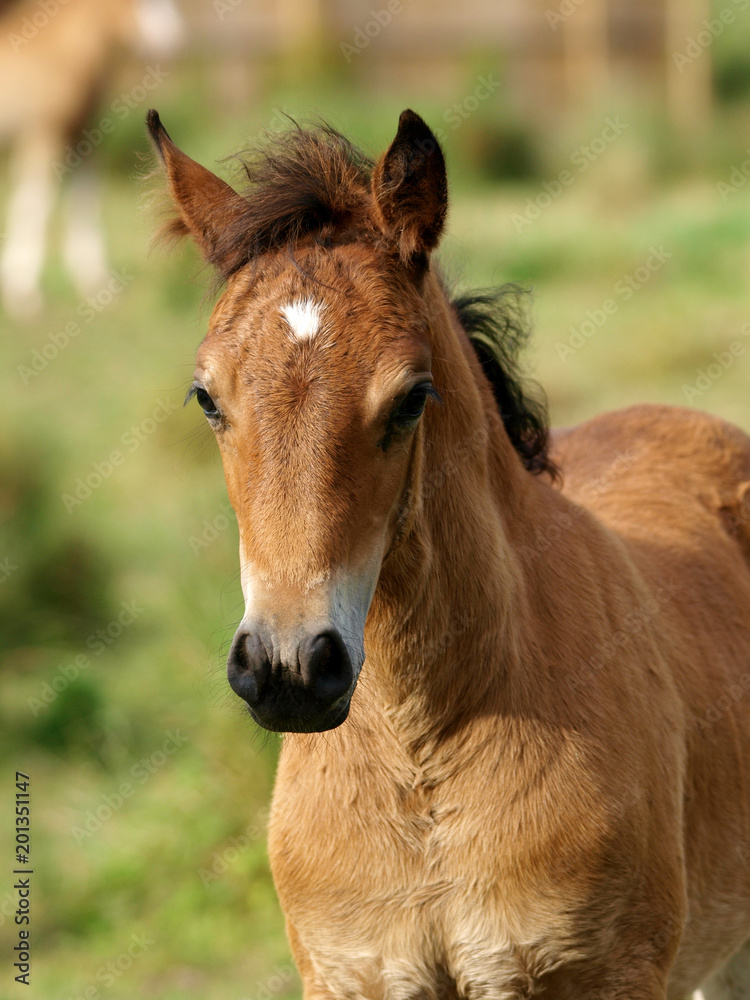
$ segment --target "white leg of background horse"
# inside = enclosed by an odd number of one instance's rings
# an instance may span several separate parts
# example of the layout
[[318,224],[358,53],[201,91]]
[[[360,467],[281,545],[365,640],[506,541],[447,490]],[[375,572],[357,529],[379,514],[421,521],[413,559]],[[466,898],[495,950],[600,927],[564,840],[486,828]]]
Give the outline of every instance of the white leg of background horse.
[[722,969],[712,975],[702,984],[701,989],[693,994],[693,1000],[750,1000],[750,943],[743,946],[725,965]]
[[64,259],[79,295],[86,296],[97,291],[105,285],[108,278],[108,269],[101,217],[99,182],[92,169],[83,165],[74,170],[69,181],[68,210],[63,246]]
[[51,213],[56,183],[52,173],[52,160],[58,146],[53,138],[45,135],[21,136],[12,152],[11,169],[11,194],[9,202],[5,243],[0,258],[0,290],[5,309],[14,316],[27,316],[41,309],[40,277],[45,256],[49,218]]

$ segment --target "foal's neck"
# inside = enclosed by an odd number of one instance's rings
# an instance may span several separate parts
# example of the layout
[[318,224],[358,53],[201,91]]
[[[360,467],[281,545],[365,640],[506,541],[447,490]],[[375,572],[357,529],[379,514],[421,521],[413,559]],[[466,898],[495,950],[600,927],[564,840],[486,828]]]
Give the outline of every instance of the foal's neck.
[[468,339],[436,279],[428,275],[426,292],[433,297],[432,345],[434,382],[448,405],[429,408],[415,456],[418,500],[409,534],[385,562],[368,621],[366,683],[374,695],[407,728],[437,735],[509,691],[534,634],[527,596],[527,584],[520,554],[541,511],[557,502],[560,493],[526,471],[505,432],[495,399]]

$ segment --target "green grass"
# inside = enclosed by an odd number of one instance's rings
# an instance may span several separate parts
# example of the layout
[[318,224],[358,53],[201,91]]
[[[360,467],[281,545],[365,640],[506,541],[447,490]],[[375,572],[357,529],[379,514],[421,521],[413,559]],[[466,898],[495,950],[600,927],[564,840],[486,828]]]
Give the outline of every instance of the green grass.
[[[53,1000],[80,997],[238,1000],[259,997],[274,975],[274,996],[299,995],[268,870],[263,828],[278,742],[260,738],[225,685],[223,660],[240,613],[236,527],[229,515],[216,447],[195,406],[179,408],[209,313],[194,253],[147,254],[156,213],[143,207],[143,186],[132,177],[133,150],[146,150],[139,112],[126,120],[106,151],[106,220],[114,267],[128,275],[126,287],[88,323],[57,264],[46,274],[49,308],[30,325],[6,320],[2,418],[12,433],[0,447],[0,556],[16,567],[0,586],[4,692],[0,704],[1,802],[10,803],[15,769],[31,774],[34,806],[33,997]],[[534,335],[528,354],[529,369],[546,386],[555,423],[573,423],[606,409],[647,399],[685,405],[684,388],[737,338],[750,316],[750,189],[722,202],[714,182],[725,174],[686,177],[665,187],[629,171],[627,156],[613,147],[520,233],[512,220],[541,190],[542,180],[491,186],[463,163],[461,131],[445,141],[456,182],[442,259],[447,272],[464,285],[517,281],[533,286]],[[271,100],[248,119],[199,99],[207,79],[199,72],[171,76],[156,102],[174,138],[210,165],[271,119]],[[282,103],[293,113],[320,110],[374,152],[389,142],[402,101],[340,95],[333,86]],[[750,428],[750,350],[694,402]],[[85,501],[66,510],[63,497],[116,450],[124,457]],[[80,332],[39,373],[18,374],[66,324],[77,318]],[[662,247],[671,255],[627,301],[616,286]],[[610,298],[617,307],[600,328],[563,359],[559,348]],[[7,821],[0,829],[0,904],[11,887],[12,829]],[[109,981],[106,965],[125,955],[135,933],[150,942],[129,968]],[[116,628],[124,603],[131,608],[120,636],[97,638],[97,631]],[[9,968],[12,937],[7,917],[2,932],[3,969]],[[162,422],[148,423],[159,405],[176,406]],[[421,108],[440,119],[441,105]],[[0,995],[27,995],[3,986]],[[172,733],[169,755],[159,749]],[[132,427],[144,438],[133,447]]]

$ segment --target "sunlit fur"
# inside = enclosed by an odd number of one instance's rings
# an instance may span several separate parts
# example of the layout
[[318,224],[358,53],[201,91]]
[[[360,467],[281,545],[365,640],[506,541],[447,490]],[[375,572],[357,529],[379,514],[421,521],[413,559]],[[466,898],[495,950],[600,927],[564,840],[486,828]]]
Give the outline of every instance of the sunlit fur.
[[[280,245],[264,244],[243,263],[222,235],[232,212],[253,213],[230,188],[178,151],[153,115],[149,121],[182,222],[228,281],[198,355],[197,374],[225,416],[217,434],[255,604],[287,635],[337,579],[377,577],[364,633],[366,657],[346,723],[328,733],[286,736],[279,765],[269,837],[271,863],[307,1000],[424,1000],[542,998],[546,1000],[682,1000],[701,986],[707,999],[743,998],[750,983],[739,958],[724,976],[709,978],[750,936],[750,439],[734,426],[694,411],[647,405],[608,414],[552,438],[561,481],[536,472],[512,440],[478,356],[428,261],[445,217],[445,178],[438,146],[417,115],[403,114],[395,141],[374,170],[358,227],[348,219],[288,229]],[[430,400],[416,429],[384,443],[382,436],[397,388],[417,370],[429,370],[443,404]],[[283,307],[311,297],[325,309],[326,347],[291,339]]]

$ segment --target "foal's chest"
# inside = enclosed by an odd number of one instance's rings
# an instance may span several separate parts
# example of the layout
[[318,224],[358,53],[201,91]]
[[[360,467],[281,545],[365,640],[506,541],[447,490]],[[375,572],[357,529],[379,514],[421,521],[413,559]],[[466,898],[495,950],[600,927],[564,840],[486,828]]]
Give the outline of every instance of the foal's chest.
[[[528,985],[531,964],[540,976],[551,961],[558,962],[575,937],[558,901],[553,877],[539,870],[522,870],[531,863],[502,821],[502,801],[494,810],[488,787],[474,790],[479,802],[457,782],[438,788],[406,787],[373,774],[368,782],[335,781],[325,768],[316,775],[286,768],[282,759],[270,831],[270,854],[279,896],[290,926],[290,936],[306,986],[306,997],[339,997],[402,1000],[480,996],[485,1000],[503,1000],[522,995]],[[554,939],[567,942],[554,950],[554,960],[547,954]]]

